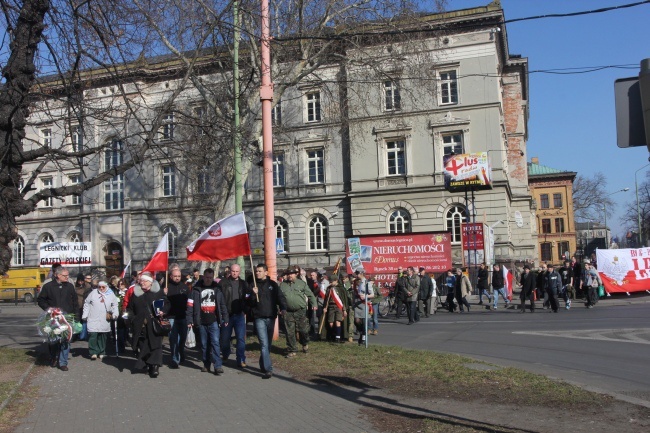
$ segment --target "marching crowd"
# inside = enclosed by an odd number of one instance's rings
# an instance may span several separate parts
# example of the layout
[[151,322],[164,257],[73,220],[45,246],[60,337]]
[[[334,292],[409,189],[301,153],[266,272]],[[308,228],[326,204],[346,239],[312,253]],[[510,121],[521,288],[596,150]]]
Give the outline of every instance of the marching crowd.
[[[437,300],[446,294],[445,308],[450,312],[471,311],[467,296],[474,291],[465,268],[451,269],[437,279],[424,268],[398,268],[394,285],[382,287],[360,267],[353,275],[330,273],[320,268],[310,272],[295,266],[286,269],[276,282],[269,277],[266,265],[258,264],[250,278],[242,278],[240,265],[233,264],[217,276],[212,268],[205,269],[202,275],[197,268],[190,275],[183,275],[179,265],[173,263],[159,281],[150,272],[132,273],[130,280],[113,277],[107,282],[88,275],[79,275],[75,285],[69,282],[69,269],[55,263],[52,268],[52,279],[44,284],[36,302],[44,311],[53,308],[72,313],[84,324],[78,339],[87,340],[90,360],[100,360],[105,356],[108,336],[114,334],[117,353],[123,353],[129,344],[136,356],[135,371],[144,370],[153,378],[159,376],[159,367],[163,365],[163,340],[168,336],[170,356],[169,368],[178,369],[186,360],[185,350],[188,337],[196,342],[202,363],[201,372],[224,373],[223,363],[231,357],[233,333],[235,342],[234,359],[238,368],[247,368],[245,344],[247,322],[251,322],[260,345],[259,366],[264,378],[272,378],[273,370],[270,353],[276,318],[280,317],[286,340],[286,358],[293,358],[301,351],[308,354],[310,339],[321,339],[339,343],[353,343],[355,333],[359,345],[366,345],[366,334],[378,335],[380,304],[393,306],[398,320],[405,310],[409,326],[436,311]],[[578,294],[584,296],[588,309],[597,303],[600,278],[587,259],[583,267],[573,258],[558,270],[551,264],[542,263],[537,272],[526,263],[519,277],[521,313],[525,313],[525,302],[529,299],[531,312],[535,312],[535,299],[543,299],[543,308],[558,313],[560,297],[568,310]],[[482,306],[484,295],[490,304],[488,308],[497,310],[501,295],[507,308],[512,301],[506,290],[505,274],[499,264],[494,264],[491,275],[484,263],[478,268],[476,289]],[[70,337],[49,341],[50,365],[68,371]]]

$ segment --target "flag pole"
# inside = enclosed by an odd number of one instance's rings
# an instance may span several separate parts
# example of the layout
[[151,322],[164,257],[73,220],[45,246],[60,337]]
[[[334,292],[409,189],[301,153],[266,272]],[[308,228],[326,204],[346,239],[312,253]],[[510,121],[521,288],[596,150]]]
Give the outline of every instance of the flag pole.
[[[331,284],[328,288],[328,294],[325,301],[324,306],[325,304],[325,308],[329,308],[326,306],[328,306],[329,300],[331,296],[332,285]],[[318,334],[320,335],[321,332],[325,321],[325,314],[323,314],[321,318],[321,322],[319,328]]]
[[[253,273],[253,276],[254,286],[258,291],[259,293],[259,289],[258,289],[255,274],[255,269],[253,265],[252,256],[253,255],[249,255],[250,262],[251,266],[251,269]],[[256,301],[259,302],[259,297],[257,292],[256,295]]]

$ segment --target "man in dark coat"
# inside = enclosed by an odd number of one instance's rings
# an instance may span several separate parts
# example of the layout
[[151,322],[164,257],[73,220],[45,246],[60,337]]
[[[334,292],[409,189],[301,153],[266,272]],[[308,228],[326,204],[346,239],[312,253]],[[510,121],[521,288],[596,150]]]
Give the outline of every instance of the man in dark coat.
[[177,264],[170,267],[169,274],[170,277],[167,283],[167,297],[170,303],[170,312],[169,317],[172,327],[169,337],[171,358],[170,368],[174,369],[179,368],[179,364],[185,360],[185,344],[188,330],[186,316],[186,308],[190,290],[187,285],[182,279],[182,275],[180,267]]
[[406,288],[406,271],[405,273],[401,267],[398,269],[397,278],[395,284],[396,313],[396,319],[400,319],[402,310],[403,309],[402,305],[407,303]]
[[[154,333],[153,321],[155,316],[166,315],[170,309],[170,305],[163,291],[149,272],[143,272],[139,278],[139,283],[135,286],[133,294],[127,308],[129,317],[133,324],[133,338],[132,347],[137,350],[137,360],[135,366],[135,370],[147,368],[150,378],[156,378],[163,361],[163,337]],[[160,311],[154,311],[154,301],[162,301]]]
[[227,360],[231,352],[231,337],[234,328],[236,340],[236,361],[239,368],[246,368],[245,348],[246,328],[246,319],[245,314],[248,306],[246,300],[251,297],[251,292],[245,280],[240,277],[241,267],[237,264],[233,264],[230,269],[230,274],[219,282],[219,286],[223,294],[228,312],[229,322],[221,328],[221,354],[224,360]]
[[492,304],[492,298],[488,291],[489,281],[489,273],[485,263],[481,263],[479,266],[477,283],[477,287],[479,295],[479,305],[483,304],[482,298],[484,295],[488,297],[489,304]]
[[531,272],[530,265],[526,264],[524,267],[524,272],[521,277],[521,287],[522,285],[520,296],[521,301],[520,308],[520,313],[525,313],[525,302],[527,298],[530,299],[530,304],[531,312],[535,311],[534,295],[534,291],[536,286],[536,278],[535,274]]
[[548,268],[548,272],[546,277],[547,281],[547,290],[551,311],[557,313],[559,308],[558,295],[562,288],[562,281],[560,276],[554,269],[554,265],[549,263]]
[[259,363],[261,371],[264,373],[263,378],[268,379],[272,377],[273,368],[270,356],[270,352],[276,320],[278,315],[278,308],[280,315],[284,315],[287,310],[287,305],[285,296],[279,289],[279,285],[268,277],[268,267],[264,264],[258,264],[255,269],[255,276],[256,284],[252,289],[253,295],[249,299],[254,320],[254,324],[260,345],[260,352]]
[[433,285],[432,281],[430,277],[426,272],[424,267],[419,267],[420,281],[420,287],[418,307],[420,315],[424,314],[425,317],[429,317],[429,303],[430,305],[433,289]]
[[[74,314],[78,314],[79,308],[77,295],[73,284],[68,281],[69,277],[69,272],[67,268],[60,266],[54,270],[53,279],[44,285],[38,296],[37,301],[39,307],[46,311],[50,308],[59,308],[63,313]],[[59,340],[49,342],[50,364],[53,368],[58,364],[61,371],[68,371],[69,344],[69,340],[63,338]],[[80,321],[80,316],[76,318]]]

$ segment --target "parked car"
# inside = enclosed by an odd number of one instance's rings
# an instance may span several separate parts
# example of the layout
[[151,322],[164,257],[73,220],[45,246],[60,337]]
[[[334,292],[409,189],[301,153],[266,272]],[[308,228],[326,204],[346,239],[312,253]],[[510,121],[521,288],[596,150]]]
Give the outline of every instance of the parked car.
[[27,267],[23,268],[16,268],[8,270],[0,279],[0,300],[5,301],[13,301],[17,299],[30,303],[34,301],[47,277],[50,268]]

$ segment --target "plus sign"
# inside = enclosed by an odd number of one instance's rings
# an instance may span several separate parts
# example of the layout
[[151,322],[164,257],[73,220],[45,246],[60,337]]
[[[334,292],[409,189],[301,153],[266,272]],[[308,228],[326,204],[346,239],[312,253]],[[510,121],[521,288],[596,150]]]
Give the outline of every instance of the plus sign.
[[446,170],[453,172],[454,177],[455,176],[457,175],[459,170],[465,165],[461,163],[459,164],[458,164],[456,159],[452,159],[450,163],[449,162],[446,168],[448,169]]

